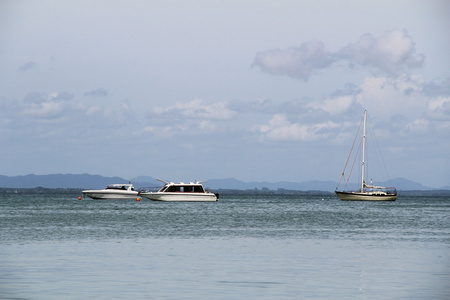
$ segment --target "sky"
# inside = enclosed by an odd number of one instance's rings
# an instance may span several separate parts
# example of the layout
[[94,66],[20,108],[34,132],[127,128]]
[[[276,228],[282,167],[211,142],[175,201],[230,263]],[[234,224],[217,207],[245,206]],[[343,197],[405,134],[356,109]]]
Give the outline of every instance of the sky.
[[233,1],[158,1],[46,1],[0,0],[0,174],[10,176],[33,174],[94,174],[129,178],[148,176],[174,181],[184,181],[231,178],[247,181],[292,181],[327,180],[338,181],[364,110],[367,110],[389,178],[405,178],[432,187],[450,186],[450,1],[430,0],[333,1],[329,0],[299,1]]

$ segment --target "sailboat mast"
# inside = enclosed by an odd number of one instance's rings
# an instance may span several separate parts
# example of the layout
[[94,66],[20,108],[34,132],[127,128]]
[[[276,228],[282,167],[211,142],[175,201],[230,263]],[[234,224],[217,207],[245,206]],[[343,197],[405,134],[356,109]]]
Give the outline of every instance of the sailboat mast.
[[363,122],[363,133],[362,140],[363,138],[362,159],[361,171],[362,173],[361,188],[361,192],[365,191],[364,190],[364,186],[365,180],[364,182],[365,172],[365,155],[366,137],[366,115],[367,111],[365,109],[364,113]]

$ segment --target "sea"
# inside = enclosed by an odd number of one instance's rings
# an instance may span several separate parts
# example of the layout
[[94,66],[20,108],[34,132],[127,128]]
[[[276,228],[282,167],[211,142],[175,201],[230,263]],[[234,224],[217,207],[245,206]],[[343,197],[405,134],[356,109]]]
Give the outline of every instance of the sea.
[[218,202],[204,203],[154,202],[144,198],[140,200],[91,200],[87,198],[78,199],[78,193],[11,193],[0,195],[0,299],[450,299],[450,198],[443,196],[400,196],[396,202],[343,202],[333,195],[222,194]]

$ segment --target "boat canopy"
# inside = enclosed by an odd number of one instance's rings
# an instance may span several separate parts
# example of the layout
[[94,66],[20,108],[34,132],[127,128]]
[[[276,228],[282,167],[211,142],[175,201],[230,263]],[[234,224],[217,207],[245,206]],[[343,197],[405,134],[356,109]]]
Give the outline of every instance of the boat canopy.
[[106,189],[124,190],[128,190],[129,189],[134,190],[133,185],[131,184],[111,184],[113,185],[108,185]]

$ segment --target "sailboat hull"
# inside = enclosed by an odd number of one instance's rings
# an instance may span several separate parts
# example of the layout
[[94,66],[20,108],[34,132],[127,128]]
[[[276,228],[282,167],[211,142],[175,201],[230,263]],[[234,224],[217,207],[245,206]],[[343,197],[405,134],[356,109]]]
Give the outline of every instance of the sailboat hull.
[[397,198],[397,194],[384,193],[364,192],[336,192],[337,195],[341,200],[346,201],[395,201]]

